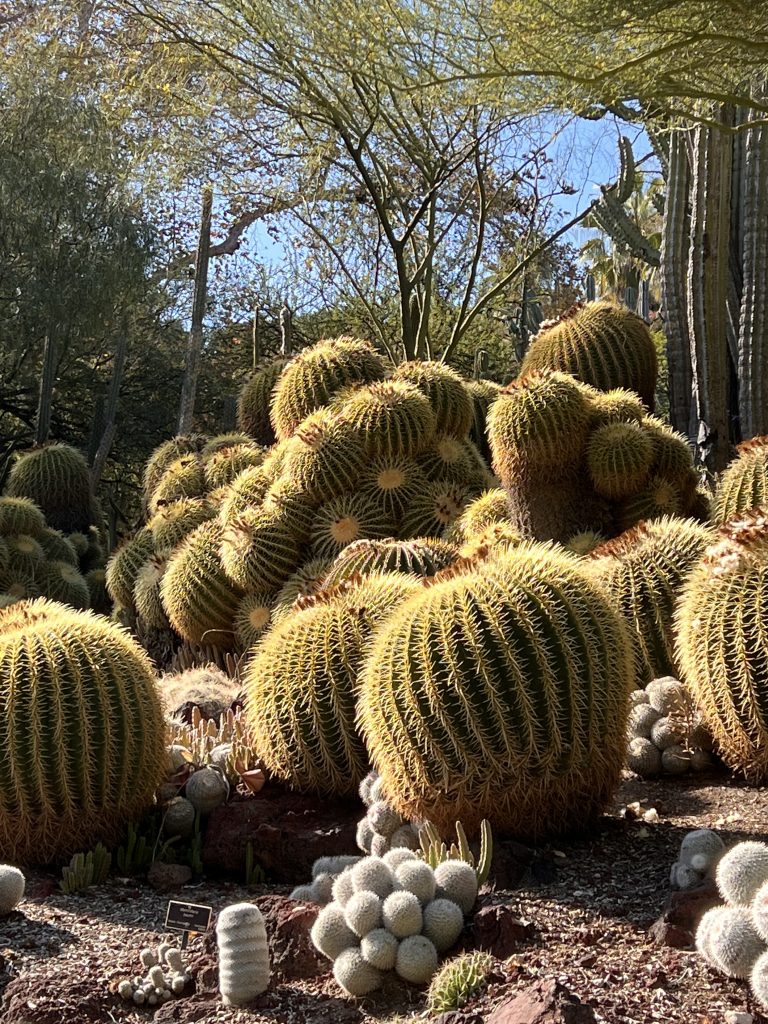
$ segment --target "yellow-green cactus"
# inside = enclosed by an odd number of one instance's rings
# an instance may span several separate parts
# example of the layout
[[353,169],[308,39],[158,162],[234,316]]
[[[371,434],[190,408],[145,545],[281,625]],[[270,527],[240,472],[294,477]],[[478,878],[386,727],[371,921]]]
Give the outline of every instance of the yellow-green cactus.
[[314,411],[328,404],[335,394],[351,385],[372,383],[386,377],[386,364],[368,343],[351,337],[341,337],[333,340],[322,341],[297,355],[282,371],[273,392],[271,410],[271,419],[277,438],[281,440],[290,437],[301,422]]
[[591,413],[593,423],[597,426],[610,423],[642,422],[646,414],[644,405],[638,395],[623,388],[616,388],[608,391],[600,391],[596,389],[591,399]]
[[223,570],[227,578],[244,591],[264,591],[278,588],[296,568],[300,559],[300,543],[285,523],[279,512],[271,509],[257,509],[245,512],[222,529],[219,550]]
[[362,387],[344,400],[338,410],[340,416],[351,428],[351,441],[368,456],[392,460],[416,455],[429,445],[435,430],[435,417],[429,402],[418,388],[402,381],[388,380]]
[[486,491],[467,505],[446,533],[446,539],[455,543],[464,543],[477,534],[496,523],[509,523],[509,510],[506,492],[500,488],[493,488]]
[[366,587],[340,588],[282,620],[264,636],[248,661],[244,677],[247,721],[252,740],[270,774],[297,789],[353,796],[368,769],[368,756],[355,727],[357,679],[366,643],[381,620],[420,585],[414,578],[396,573],[367,579]]
[[164,505],[186,498],[202,497],[207,489],[202,458],[196,453],[182,456],[170,464],[161,478],[150,499],[149,504],[150,510],[154,514]]
[[326,409],[322,409],[308,416],[297,428],[287,447],[280,478],[289,480],[299,490],[318,502],[327,501],[353,488],[364,470],[366,462],[366,454],[357,441],[351,427],[340,416]]
[[440,537],[459,515],[467,503],[478,491],[456,483],[437,481],[428,484],[411,501],[401,521],[400,533],[402,537]]
[[220,522],[225,525],[245,512],[257,508],[262,504],[271,482],[263,465],[248,468],[241,472],[231,483],[223,499],[219,513]]
[[688,576],[700,559],[711,540],[710,529],[688,519],[664,517],[637,526],[592,550],[589,560],[585,564],[604,585],[631,627],[636,653],[638,676],[643,683],[662,676],[677,676],[678,667],[675,658],[673,616],[676,602]]
[[478,450],[470,441],[443,434],[437,435],[422,454],[417,457],[415,461],[430,481],[440,480],[488,487],[490,475]]
[[751,783],[762,785],[768,781],[768,649],[765,612],[768,600],[768,519],[761,511],[732,519],[717,531],[714,542],[688,578],[676,611],[677,657],[683,680],[692,693],[717,744],[718,751],[728,765],[744,774]]
[[183,456],[200,452],[208,441],[204,435],[194,434],[177,436],[163,443],[152,452],[145,466],[143,477],[143,493],[145,505],[149,505],[150,500],[161,479],[172,463]]
[[439,434],[448,434],[461,438],[465,438],[474,422],[474,406],[472,396],[466,384],[459,374],[443,363],[414,360],[400,364],[393,373],[393,379],[411,384],[419,390],[429,402],[435,417],[435,431]]
[[586,466],[591,480],[598,494],[607,498],[617,500],[636,493],[641,490],[649,475],[653,459],[653,446],[651,440],[639,424],[632,422],[614,422],[598,426],[590,435],[586,449]]
[[624,307],[605,302],[594,302],[586,304],[577,304],[552,323],[543,324],[538,334],[532,339],[521,368],[521,377],[535,370],[550,369],[570,374],[602,391],[624,388],[638,394],[649,410],[653,411],[658,367],[656,348],[650,332],[642,319]]
[[296,602],[305,598],[310,597],[322,589],[324,580],[331,563],[327,559],[318,558],[307,561],[289,576],[278,592],[275,601],[272,618],[273,622],[289,614]]
[[406,510],[417,494],[423,491],[428,482],[423,472],[413,460],[402,458],[397,460],[382,458],[371,461],[361,477],[356,491],[370,499],[380,507],[382,511],[396,523],[400,522]]
[[225,649],[234,647],[233,618],[243,591],[228,578],[223,569],[219,553],[222,540],[222,528],[216,519],[199,525],[174,552],[167,565],[161,584],[162,603],[172,627],[183,638],[191,643],[206,644]]
[[330,559],[335,557],[349,544],[362,539],[377,539],[391,536],[395,528],[395,524],[392,518],[387,516],[370,498],[362,494],[348,494],[336,498],[323,505],[317,510],[311,527],[310,540],[313,557]]
[[147,528],[141,528],[136,534],[121,545],[110,558],[106,568],[106,584],[109,595],[115,603],[125,608],[133,609],[133,592],[138,573],[146,561],[154,552],[154,541],[152,531]]
[[634,668],[628,628],[601,587],[589,577],[576,557],[544,545],[526,544],[472,572],[429,585],[397,609],[376,633],[362,675],[357,718],[387,799],[405,818],[427,819],[446,831],[458,820],[474,831],[485,817],[493,827],[531,841],[589,826],[609,801],[619,781],[624,754],[629,692],[634,684]]
[[287,358],[280,357],[265,364],[252,375],[243,386],[239,396],[237,415],[239,428],[261,445],[269,445],[275,444],[276,438],[270,418],[270,406],[272,393],[282,371],[289,362]]
[[737,456],[728,466],[720,478],[716,488],[711,515],[713,523],[722,524],[736,516],[768,505],[768,435],[753,438],[737,446]]
[[147,629],[162,630],[168,630],[170,625],[162,603],[161,590],[162,579],[167,567],[167,557],[154,556],[147,560],[138,572],[134,589],[134,606],[140,623]]
[[217,515],[217,507],[207,498],[182,498],[160,508],[149,521],[148,526],[154,538],[154,550],[158,553],[168,554],[182,542],[193,529]]
[[35,503],[44,514],[49,526],[65,531],[86,530],[98,520],[89,467],[82,453],[67,444],[51,443],[20,454],[13,465],[7,481],[6,492],[8,496],[28,498]]
[[323,585],[331,587],[360,576],[368,576],[378,573],[398,572],[419,577],[433,576],[454,562],[458,556],[458,551],[453,545],[440,540],[425,538],[419,538],[414,540],[361,540],[351,544],[340,553],[327,571]]
[[45,563],[38,571],[35,576],[35,581],[42,597],[81,610],[87,609],[90,604],[90,594],[87,582],[79,570],[68,562],[60,561],[51,561]]
[[229,484],[245,469],[263,464],[265,451],[252,443],[240,443],[218,449],[206,457],[204,463],[204,474],[206,486],[209,492]]
[[46,529],[45,517],[39,507],[28,498],[3,496],[0,500],[0,536],[5,536],[23,534],[35,537],[40,537]]
[[238,646],[243,651],[247,651],[257,643],[272,623],[272,609],[276,601],[276,596],[274,592],[267,593],[255,593],[246,595],[239,604],[234,620],[235,634]]
[[6,859],[22,863],[49,863],[91,846],[97,841],[114,842],[129,821],[136,819],[151,806],[156,788],[165,776],[164,720],[150,660],[123,630],[104,619],[42,600],[29,604],[14,605],[0,612],[0,746],[5,753],[0,763],[0,846]]

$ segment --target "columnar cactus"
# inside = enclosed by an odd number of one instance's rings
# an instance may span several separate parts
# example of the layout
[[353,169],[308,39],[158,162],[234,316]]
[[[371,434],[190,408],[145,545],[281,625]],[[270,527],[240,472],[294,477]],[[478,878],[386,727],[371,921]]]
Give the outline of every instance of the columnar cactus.
[[677,656],[682,675],[714,736],[719,753],[730,766],[744,773],[750,781],[761,783],[768,777],[768,652],[763,641],[765,594],[768,587],[768,520],[762,513],[731,521],[720,529],[713,544],[688,579],[676,612]]
[[532,339],[521,369],[522,376],[536,370],[549,369],[571,374],[580,380],[606,392],[616,388],[625,388],[638,394],[649,410],[653,410],[658,369],[656,349],[651,335],[643,320],[624,307],[605,302],[594,302],[574,306],[553,322],[545,322],[537,335]]
[[254,904],[242,903],[227,907],[219,914],[216,925],[216,933],[219,950],[219,986],[225,1006],[244,1006],[268,989],[270,977],[269,952],[265,925],[261,912]]
[[363,672],[358,715],[364,738],[389,800],[407,818],[429,819],[442,828],[460,820],[475,828],[484,817],[500,828],[531,839],[583,826],[599,813],[617,783],[623,758],[628,694],[635,676],[628,630],[604,591],[589,578],[576,557],[528,543],[472,572],[428,586],[394,612],[376,635]]
[[0,846],[6,855],[22,862],[48,862],[99,840],[113,839],[128,820],[146,809],[165,774],[164,723],[153,672],[148,658],[122,630],[101,618],[42,600],[0,611],[0,745],[6,754],[0,776]]

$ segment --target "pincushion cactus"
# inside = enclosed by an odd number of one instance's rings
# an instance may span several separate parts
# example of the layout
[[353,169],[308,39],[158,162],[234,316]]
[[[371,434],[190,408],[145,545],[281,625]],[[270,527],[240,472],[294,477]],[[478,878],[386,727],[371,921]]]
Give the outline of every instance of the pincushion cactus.
[[768,1010],[768,951],[765,951],[758,957],[753,966],[750,976],[750,985],[753,995],[764,1010]]
[[225,1005],[238,1006],[245,1005],[268,988],[270,976],[269,953],[265,925],[260,910],[248,902],[227,907],[219,914],[216,925],[216,933],[219,950],[219,986]]
[[751,904],[753,922],[758,933],[762,937],[764,941],[768,942],[768,880],[759,887]]
[[355,892],[366,891],[373,892],[383,899],[389,896],[394,888],[394,876],[390,867],[380,859],[373,857],[368,857],[362,859],[351,868],[351,878]]
[[360,950],[362,956],[370,965],[382,971],[388,971],[394,969],[399,944],[398,940],[389,930],[382,928],[377,928],[367,933],[362,939]]
[[411,893],[416,896],[420,903],[424,906],[434,899],[437,885],[435,874],[429,865],[417,859],[406,859],[394,869],[396,889]]
[[718,913],[712,916],[707,925],[706,936],[703,942],[711,959],[720,971],[730,977],[739,978],[748,978],[758,958],[765,950],[765,943],[755,929],[749,907],[740,906],[727,906],[718,908]]
[[437,896],[451,900],[457,904],[466,915],[470,913],[476,900],[478,891],[478,879],[474,868],[469,864],[460,860],[446,860],[437,866],[434,873],[437,885]]
[[423,934],[430,939],[439,953],[445,952],[454,946],[464,928],[464,914],[461,908],[452,900],[445,898],[439,897],[429,902],[423,909]]
[[25,877],[21,870],[11,865],[0,865],[0,916],[10,914],[20,902],[24,895],[25,887]]
[[425,935],[410,935],[401,941],[398,949],[395,966],[396,973],[405,980],[413,984],[424,984],[430,981],[438,967],[438,958],[437,951],[431,941]]
[[331,960],[335,960],[345,949],[358,946],[358,936],[347,924],[344,908],[336,903],[331,903],[321,909],[311,929],[311,938],[314,945],[324,956]]
[[645,778],[659,773],[662,769],[662,761],[661,752],[655,745],[650,738],[636,736],[629,741],[627,756],[627,764],[630,770]]
[[768,880],[768,844],[756,841],[745,841],[731,848],[718,862],[716,877],[718,888],[724,899],[735,906],[748,906],[761,886]]
[[383,979],[382,973],[365,960],[359,947],[351,947],[342,951],[334,961],[333,968],[334,978],[343,990],[353,996],[363,996],[368,994],[381,986]]
[[362,937],[380,926],[382,918],[382,900],[375,892],[357,890],[347,901],[344,909],[345,919],[348,925],[357,936]]
[[413,893],[405,891],[396,891],[387,896],[382,907],[382,917],[384,925],[389,931],[399,939],[420,933],[423,925],[423,915],[420,901]]

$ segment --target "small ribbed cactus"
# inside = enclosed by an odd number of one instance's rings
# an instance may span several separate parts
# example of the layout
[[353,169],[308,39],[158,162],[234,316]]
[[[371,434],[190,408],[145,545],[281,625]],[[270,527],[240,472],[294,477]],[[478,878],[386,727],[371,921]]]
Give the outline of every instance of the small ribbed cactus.
[[246,666],[244,683],[247,695],[246,710],[253,741],[270,773],[298,789],[352,795],[367,771],[368,757],[355,726],[357,674],[361,666],[364,646],[376,625],[395,607],[420,587],[414,579],[398,573],[369,578],[363,587],[330,594],[281,621],[265,634]]
[[633,688],[634,668],[627,627],[601,588],[592,581],[577,558],[542,545],[525,544],[472,572],[429,585],[393,613],[376,635],[363,672],[358,717],[367,746],[394,806],[406,818],[427,819],[446,829],[459,819],[473,829],[486,817],[492,825],[521,836],[538,837],[584,826],[599,813],[618,781],[624,752],[628,692]]
[[258,507],[262,504],[271,483],[263,465],[250,467],[238,474],[228,487],[223,498],[219,511],[219,517],[222,525],[227,525],[245,512]]
[[742,772],[751,782],[762,783],[768,778],[768,653],[764,642],[765,596],[768,587],[768,517],[757,514],[729,522],[718,533],[713,544],[688,579],[676,611],[677,657],[682,675],[714,736],[719,753],[728,765]]
[[243,386],[238,399],[237,419],[240,429],[262,445],[271,445],[275,443],[276,437],[270,418],[270,405],[272,393],[282,371],[289,362],[287,358],[276,358],[265,364],[250,377]]
[[649,476],[653,458],[653,446],[650,438],[637,422],[618,422],[601,425],[592,431],[586,449],[586,466],[595,489],[601,496],[611,499],[621,499],[640,490]]
[[207,442],[205,435],[193,434],[178,436],[164,442],[153,451],[145,466],[143,477],[143,490],[144,504],[149,505],[151,497],[165,472],[174,461],[183,456],[200,452]]
[[251,593],[244,597],[238,606],[234,621],[235,635],[240,649],[246,651],[256,644],[271,624],[272,618],[272,607],[275,602],[275,593]]
[[262,914],[254,904],[242,903],[227,907],[219,914],[216,924],[216,934],[219,951],[219,986],[225,1006],[244,1006],[267,990],[270,979],[270,964],[266,930]]
[[351,442],[367,455],[392,460],[416,455],[429,445],[435,430],[435,416],[429,401],[418,388],[404,382],[390,380],[361,387],[339,406],[339,415],[350,427]]
[[0,747],[5,753],[6,770],[0,777],[0,845],[5,855],[23,862],[47,862],[100,840],[113,839],[131,818],[145,811],[165,773],[164,723],[153,670],[146,655],[121,629],[104,619],[42,600],[0,611]]
[[428,400],[435,417],[435,433],[446,434],[461,438],[466,436],[474,421],[474,406],[472,397],[467,385],[457,373],[445,364],[436,362],[423,362],[418,360],[400,364],[394,371],[393,379],[411,384],[419,390]]
[[593,302],[574,306],[552,324],[544,325],[531,342],[521,368],[522,375],[541,369],[555,370],[570,374],[602,391],[624,388],[637,393],[649,409],[653,409],[658,368],[656,349],[651,334],[642,319],[624,307],[605,302]]
[[222,531],[218,521],[214,520],[202,524],[193,530],[180,547],[175,550],[167,565],[161,584],[162,602],[172,626],[183,638],[193,643],[203,643],[227,649],[234,645],[233,618],[242,595],[241,589],[229,580],[222,567],[219,552]]
[[203,496],[207,490],[202,457],[193,453],[180,457],[170,464],[160,479],[149,500],[149,507],[153,514],[165,505],[186,498],[195,498]]
[[446,539],[455,543],[462,543],[467,541],[472,537],[482,532],[488,527],[496,524],[509,522],[509,511],[506,493],[500,488],[494,488],[485,491],[478,497],[469,503],[446,532]]
[[216,506],[206,498],[184,498],[161,507],[148,523],[148,528],[152,533],[155,551],[160,554],[169,554],[198,526],[216,516],[217,510]]
[[476,493],[464,485],[450,482],[437,481],[426,484],[422,491],[414,496],[404,514],[401,526],[401,537],[441,537],[459,515],[466,504]]
[[25,886],[25,877],[21,870],[12,865],[0,865],[0,916],[6,915],[12,912],[24,896]]
[[693,521],[667,517],[643,523],[591,551],[586,565],[605,586],[632,628],[639,677],[643,682],[676,672],[675,637],[673,618],[676,603],[686,579],[701,558],[712,536],[708,528]]
[[488,952],[474,951],[457,956],[444,964],[432,979],[428,994],[428,1005],[431,1012],[437,1014],[459,1009],[481,988],[494,965],[494,959]]
[[136,581],[134,588],[133,603],[139,620],[145,628],[159,630],[167,630],[170,626],[162,603],[161,590],[162,581],[167,565],[167,560],[155,556],[147,560],[137,574]]
[[737,457],[729,464],[717,484],[711,513],[713,522],[723,524],[735,517],[765,506],[768,502],[768,436],[754,437],[737,447]]
[[41,538],[46,528],[46,522],[42,511],[34,502],[25,497],[16,497],[2,496],[0,500],[0,537],[23,534]]
[[97,521],[97,510],[93,493],[90,470],[83,454],[67,444],[52,443],[33,449],[18,456],[8,477],[6,492],[8,496],[28,498],[35,503],[44,514],[49,526],[66,532],[85,531]]
[[342,337],[332,340],[322,341],[297,355],[282,371],[272,393],[271,420],[277,437],[281,440],[291,436],[301,422],[317,409],[327,405],[338,392],[350,386],[382,380],[386,374],[386,365],[372,347],[363,341],[348,337]]
[[591,401],[592,420],[595,425],[602,425],[610,423],[622,423],[641,422],[646,414],[645,408],[639,397],[634,393],[624,388],[617,388],[607,391],[595,391]]
[[245,469],[260,465],[264,460],[265,454],[264,450],[249,442],[229,445],[216,451],[204,458],[204,474],[207,490],[213,492],[219,488],[227,486]]

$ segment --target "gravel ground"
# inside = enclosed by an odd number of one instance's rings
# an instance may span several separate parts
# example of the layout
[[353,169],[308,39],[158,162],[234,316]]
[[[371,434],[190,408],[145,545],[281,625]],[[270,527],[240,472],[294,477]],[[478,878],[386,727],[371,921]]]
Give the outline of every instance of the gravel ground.
[[[684,832],[697,827],[716,827],[729,844],[748,837],[768,839],[768,790],[743,787],[724,774],[649,782],[626,779],[599,834],[538,850],[532,869],[515,890],[494,890],[487,899],[510,904],[518,916],[533,926],[534,937],[510,958],[499,962],[485,991],[450,1021],[483,1022],[500,1001],[540,977],[555,978],[594,1009],[599,1024],[647,1024],[655,1021],[685,1024],[726,1024],[728,1011],[751,1012],[755,1024],[768,1024],[751,998],[747,984],[720,978],[692,952],[653,944],[647,930],[659,915],[669,894],[668,872]],[[55,889],[52,876],[32,875],[21,911],[0,920],[0,985],[4,991],[0,1020],[9,1024],[86,1024],[91,1021],[145,1022],[152,1014],[123,1003],[113,992],[119,978],[139,973],[138,950],[161,939],[167,899],[142,883],[116,881],[70,897]],[[198,936],[189,947],[201,966],[195,994],[169,1003],[154,1015],[157,1021],[256,1022],[360,1024],[426,1017],[424,993],[395,982],[371,998],[359,1001],[343,998],[329,970],[301,981],[277,982],[253,1009],[225,1009],[215,997],[215,959]],[[249,887],[207,883],[186,887],[174,898],[211,905],[217,911],[230,903],[288,889],[268,886]],[[641,812],[655,808],[659,820],[644,821]]]

